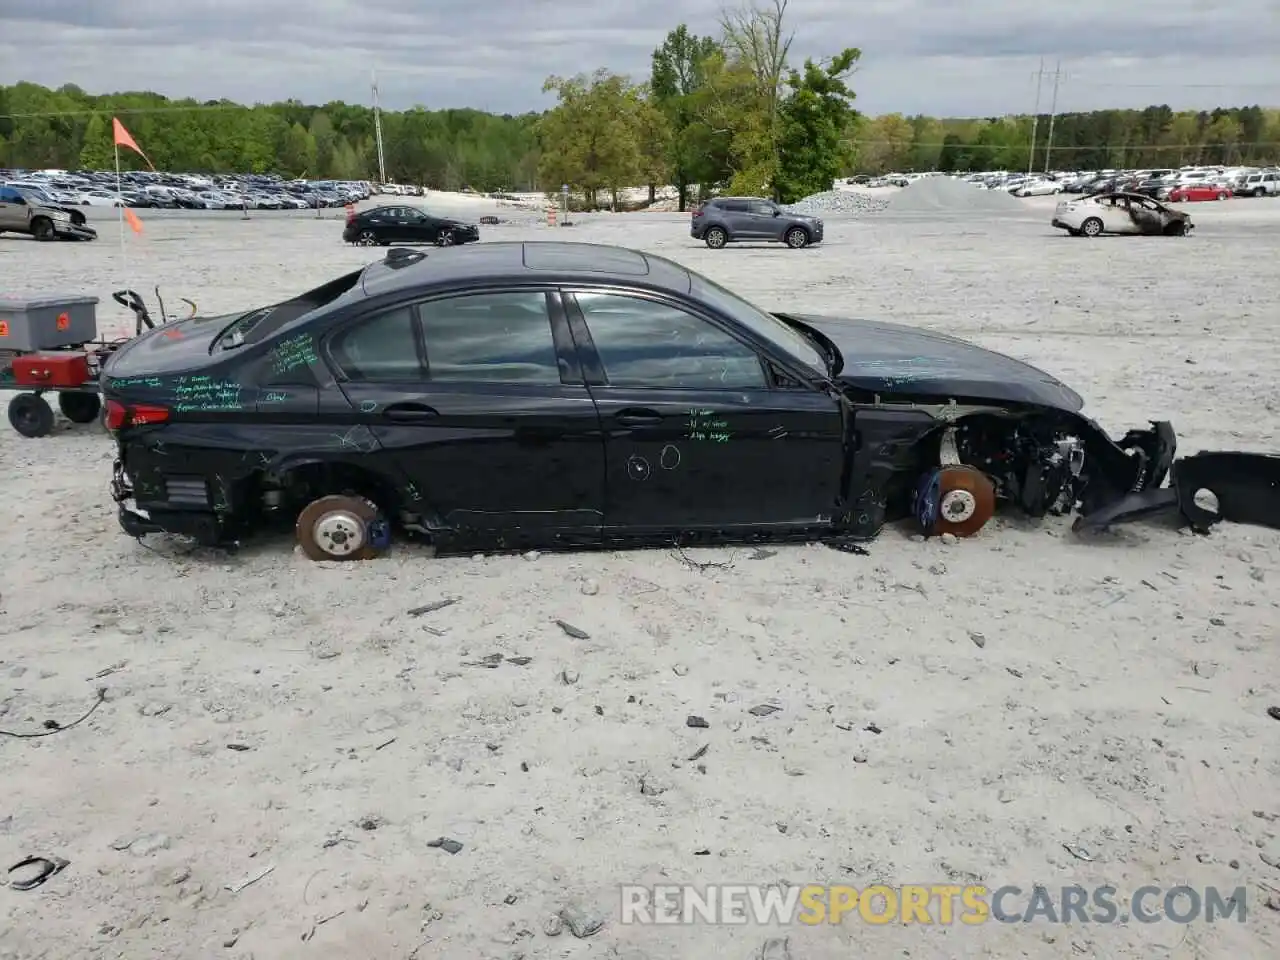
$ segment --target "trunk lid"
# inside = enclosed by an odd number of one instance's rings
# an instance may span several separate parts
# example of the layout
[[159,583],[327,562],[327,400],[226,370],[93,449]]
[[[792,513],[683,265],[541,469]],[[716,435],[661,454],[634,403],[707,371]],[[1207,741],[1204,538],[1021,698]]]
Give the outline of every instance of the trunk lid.
[[116,350],[109,358],[103,368],[103,375],[110,380],[125,380],[141,377],[166,376],[209,365],[210,349],[215,340],[239,315],[230,314],[207,317],[199,317],[167,323],[145,332]]

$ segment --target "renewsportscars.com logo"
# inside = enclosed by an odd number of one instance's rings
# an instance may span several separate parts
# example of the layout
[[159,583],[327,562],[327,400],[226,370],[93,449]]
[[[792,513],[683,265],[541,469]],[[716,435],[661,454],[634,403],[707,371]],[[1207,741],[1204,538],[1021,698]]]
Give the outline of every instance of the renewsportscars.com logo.
[[855,887],[812,884],[803,886],[717,885],[698,887],[687,885],[624,885],[621,889],[621,923],[626,924],[836,924],[854,920],[871,924],[976,925],[988,922],[1090,924],[1173,922],[1179,924],[1246,919],[1246,888],[1233,889],[1143,886],[1124,898],[1115,887],[1066,886],[1054,889],[1040,884],[1028,889],[1010,885],[992,889],[985,886],[947,884]]

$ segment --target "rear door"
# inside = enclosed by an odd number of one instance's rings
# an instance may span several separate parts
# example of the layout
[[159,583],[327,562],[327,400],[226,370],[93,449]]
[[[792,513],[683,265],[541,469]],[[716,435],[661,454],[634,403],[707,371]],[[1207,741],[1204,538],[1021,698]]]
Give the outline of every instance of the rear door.
[[501,532],[511,542],[552,538],[599,539],[604,503],[604,446],[597,412],[584,382],[558,296],[552,290],[524,288],[439,297],[406,304],[354,321],[326,339],[326,354],[341,374],[340,386],[352,406],[351,424],[365,425],[410,481],[410,493],[424,511],[450,527]]
[[772,365],[725,322],[690,303],[648,294],[577,289],[565,290],[571,328],[606,435],[607,483],[605,535],[669,536],[685,532],[760,529],[775,532],[828,524],[839,494],[843,448],[843,420],[836,400],[807,386],[778,379]]

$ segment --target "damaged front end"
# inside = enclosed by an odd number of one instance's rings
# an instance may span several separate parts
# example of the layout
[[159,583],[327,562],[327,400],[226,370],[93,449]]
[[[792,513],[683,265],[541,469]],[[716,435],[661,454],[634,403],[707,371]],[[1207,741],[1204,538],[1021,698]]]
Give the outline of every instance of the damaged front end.
[[1102,505],[1078,517],[1072,529],[1083,532],[1103,530],[1112,525],[1146,518],[1177,516],[1197,533],[1207,533],[1212,526],[1223,521],[1280,528],[1280,456],[1242,452],[1202,452],[1194,456],[1175,461],[1172,465],[1169,485],[1131,493]]
[[981,471],[992,482],[997,500],[1016,504],[1028,517],[1061,516],[1077,510],[1088,514],[1127,495],[1143,493],[1162,484],[1173,462],[1177,442],[1170,423],[1154,422],[1150,429],[1131,431],[1118,441],[1112,440],[1096,423],[1076,415],[1035,415],[1018,418],[982,414],[962,420],[940,437],[938,462],[941,466],[964,465]]
[[[1223,520],[1280,528],[1280,457],[1236,452],[1204,453],[1176,460],[1176,436],[1170,423],[1161,421],[1113,440],[1099,425],[1080,415],[1043,414],[1020,417],[981,415],[964,418],[942,432],[938,442],[937,467],[923,478],[913,497],[912,513],[925,532],[967,535],[981,528],[986,518],[973,519],[965,504],[982,504],[981,488],[967,472],[980,474],[992,485],[991,513],[997,501],[1011,503],[1032,518],[1078,514],[1072,529],[1083,532],[1150,517],[1176,516],[1200,533]],[[948,496],[958,505],[948,508]]]

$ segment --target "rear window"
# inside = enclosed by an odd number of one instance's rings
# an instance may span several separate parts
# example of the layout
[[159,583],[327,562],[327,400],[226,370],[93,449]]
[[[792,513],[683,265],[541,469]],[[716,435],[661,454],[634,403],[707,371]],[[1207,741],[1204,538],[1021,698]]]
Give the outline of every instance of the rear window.
[[330,303],[357,285],[363,270],[358,270],[340,277],[290,300],[251,311],[241,316],[219,335],[213,347],[213,351],[223,351],[260,342],[303,315]]

